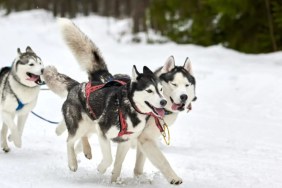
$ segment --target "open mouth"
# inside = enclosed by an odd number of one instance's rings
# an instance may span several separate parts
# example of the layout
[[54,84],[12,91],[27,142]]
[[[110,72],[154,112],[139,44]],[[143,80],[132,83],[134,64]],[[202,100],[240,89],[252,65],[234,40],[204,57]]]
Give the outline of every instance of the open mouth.
[[183,111],[185,106],[185,102],[183,103],[178,103],[180,104],[174,103],[174,101],[170,96],[170,99],[172,103],[172,108],[171,106],[172,110],[176,110]]
[[28,72],[25,74],[28,76],[27,80],[32,81],[39,85],[42,84],[43,84],[43,82],[40,77],[39,75],[36,75],[32,73]]
[[164,108],[157,108],[150,104],[149,102],[145,101],[146,105],[150,107],[155,115],[159,116],[159,117],[163,118],[165,114]]

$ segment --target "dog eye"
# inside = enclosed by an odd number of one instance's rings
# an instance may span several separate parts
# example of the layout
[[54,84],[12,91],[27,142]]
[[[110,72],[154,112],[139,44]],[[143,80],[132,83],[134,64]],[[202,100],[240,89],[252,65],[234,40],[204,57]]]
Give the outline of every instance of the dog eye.
[[30,66],[34,66],[34,64],[32,63],[30,64],[28,65]]
[[152,93],[153,91],[150,89],[146,90],[148,93]]
[[170,83],[174,86],[176,86],[178,85],[174,83]]
[[164,89],[162,88],[159,90],[162,91]]
[[184,85],[187,87],[190,85],[188,84]]

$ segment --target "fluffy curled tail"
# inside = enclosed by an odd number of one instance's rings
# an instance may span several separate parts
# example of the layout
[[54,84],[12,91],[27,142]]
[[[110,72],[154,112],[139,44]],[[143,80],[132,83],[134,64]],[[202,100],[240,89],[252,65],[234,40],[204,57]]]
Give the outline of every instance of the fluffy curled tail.
[[46,83],[50,90],[62,97],[66,97],[71,88],[75,87],[74,86],[79,84],[80,83],[67,76],[58,72],[56,68],[53,66],[48,66],[44,68],[43,76]]
[[87,72],[90,80],[97,80],[97,75],[94,75],[98,72],[102,72],[104,77],[108,75],[105,74],[109,74],[106,63],[105,62],[97,46],[71,21],[65,18],[61,18],[58,20],[64,40],[68,46],[71,50],[78,62],[81,68]]

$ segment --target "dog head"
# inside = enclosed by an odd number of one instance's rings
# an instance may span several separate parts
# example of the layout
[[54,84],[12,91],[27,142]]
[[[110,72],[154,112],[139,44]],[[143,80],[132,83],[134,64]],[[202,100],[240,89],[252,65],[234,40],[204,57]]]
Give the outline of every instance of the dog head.
[[16,80],[22,84],[29,87],[34,87],[42,84],[43,83],[42,79],[43,79],[42,75],[44,66],[40,58],[34,53],[32,49],[28,46],[26,49],[26,52],[21,52],[19,48],[17,49],[18,55],[18,56],[15,60],[12,66],[12,73]]
[[163,86],[164,91],[164,95],[168,101],[168,104],[166,108],[170,110],[170,111],[177,112],[182,111],[187,108],[192,101],[196,100],[195,92],[195,88],[196,82],[192,72],[192,67],[189,58],[186,58],[186,59],[183,66],[175,66],[175,62],[173,56],[170,56],[163,67],[161,68],[160,72],[159,77]]
[[136,67],[134,65],[132,71],[131,88],[132,98],[136,106],[139,110],[140,112],[145,113],[152,113],[159,117],[163,117],[165,113],[164,108],[164,107],[167,103],[163,95],[163,89],[161,84],[160,81],[148,67],[144,66],[143,69],[143,73],[139,73]]

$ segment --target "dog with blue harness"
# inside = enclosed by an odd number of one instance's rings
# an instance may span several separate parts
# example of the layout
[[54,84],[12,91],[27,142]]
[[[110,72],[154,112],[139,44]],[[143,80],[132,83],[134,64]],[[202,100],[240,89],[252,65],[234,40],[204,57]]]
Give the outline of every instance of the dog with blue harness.
[[[28,46],[23,54],[18,47],[18,54],[10,67],[3,67],[0,71],[0,102],[1,118],[3,122],[1,133],[1,146],[4,152],[9,152],[10,148],[8,146],[7,139],[7,135],[9,129],[11,134],[8,139],[13,142],[15,146],[20,148],[22,144],[21,137],[22,137],[23,129],[29,113],[35,107],[40,89],[40,85],[44,83],[42,77],[44,66],[40,57],[37,56],[32,49]],[[13,122],[17,115],[17,123]]]

